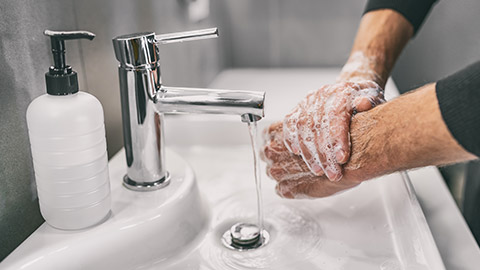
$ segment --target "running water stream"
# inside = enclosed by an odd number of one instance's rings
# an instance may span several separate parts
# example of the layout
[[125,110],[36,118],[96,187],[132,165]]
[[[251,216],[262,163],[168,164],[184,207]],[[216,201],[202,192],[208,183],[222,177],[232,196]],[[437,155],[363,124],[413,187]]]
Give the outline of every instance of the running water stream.
[[[253,154],[253,164],[255,183],[255,191],[250,188],[241,192],[236,192],[215,203],[213,231],[209,235],[201,251],[202,256],[208,266],[206,269],[286,269],[284,265],[295,265],[318,255],[321,236],[320,225],[313,214],[303,210],[309,207],[303,202],[286,201],[275,196],[273,192],[266,193],[264,198],[262,191],[261,170],[257,140],[257,125],[255,121],[247,122],[251,144],[251,150]],[[252,188],[251,173],[246,173],[243,177]],[[267,217],[263,216],[266,209]],[[256,207],[257,213],[252,210]],[[263,183],[269,187],[269,183]]]
[[263,205],[261,185],[261,176],[260,165],[258,157],[257,134],[257,121],[252,121],[248,122],[248,126],[252,149],[253,154],[254,174],[256,190],[257,204],[257,224],[246,223],[242,222],[234,224],[230,229],[223,234],[222,239],[223,244],[228,248],[241,251],[244,250],[255,249],[267,244],[270,237],[268,232],[264,228],[264,222]]
[[256,139],[257,137],[257,122],[255,121],[253,122],[248,122],[248,126],[251,143],[252,147],[254,167],[254,173],[255,181],[257,196],[257,207],[258,221],[257,225],[261,233],[264,227],[263,222],[264,224],[263,205],[261,185],[261,179],[260,162],[258,158],[258,148]]

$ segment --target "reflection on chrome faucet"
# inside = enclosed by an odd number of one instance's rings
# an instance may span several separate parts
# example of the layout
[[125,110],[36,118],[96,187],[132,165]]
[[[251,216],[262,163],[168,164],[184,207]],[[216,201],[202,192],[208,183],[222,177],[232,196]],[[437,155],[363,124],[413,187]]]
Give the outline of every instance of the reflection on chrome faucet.
[[160,35],[151,32],[130,34],[117,37],[112,40],[116,57],[119,62],[119,73],[123,126],[124,142],[128,167],[127,174],[124,178],[124,185],[130,189],[140,191],[154,190],[167,186],[169,182],[168,173],[165,166],[163,123],[163,113],[192,113],[227,114],[239,115],[244,122],[259,121],[264,115],[264,92],[242,91],[171,87],[162,86],[158,45],[186,41],[218,37],[218,32],[217,28]]

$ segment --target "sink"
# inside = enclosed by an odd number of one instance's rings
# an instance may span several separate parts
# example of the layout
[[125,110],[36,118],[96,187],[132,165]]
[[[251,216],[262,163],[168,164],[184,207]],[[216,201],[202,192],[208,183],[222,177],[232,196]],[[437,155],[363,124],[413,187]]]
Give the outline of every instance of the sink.
[[[445,269],[409,180],[397,173],[364,183],[357,188],[335,196],[318,200],[287,200],[279,198],[274,192],[274,181],[268,180],[263,170],[262,179],[266,227],[271,237],[270,242],[257,250],[241,252],[225,248],[220,241],[222,234],[236,222],[256,222],[256,199],[253,175],[253,161],[247,128],[236,116],[166,115],[165,125],[167,150],[167,168],[172,176],[171,184],[163,189],[151,192],[132,192],[121,185],[121,180],[126,171],[124,150],[118,153],[109,162],[112,191],[112,215],[103,224],[83,231],[70,232],[56,230],[44,224],[0,264],[0,269],[153,269],[179,270],[192,269],[206,270],[247,269],[382,269]],[[232,70],[221,73],[210,87],[218,88],[266,90],[266,118],[259,122],[260,129],[279,119],[294,106],[292,100],[300,100],[306,92],[333,81],[339,69],[318,69],[310,70],[294,69],[290,70]],[[387,98],[391,99],[397,93],[394,85],[390,80],[387,86]]]
[[168,166],[172,179],[168,187],[154,192],[136,192],[129,190],[122,186],[122,179],[126,172],[125,154],[122,149],[109,163],[112,193],[112,208],[110,217],[104,223],[92,228],[81,231],[64,231],[53,228],[45,223],[40,227],[0,264],[1,269],[135,269],[170,260],[175,257],[180,256],[196,246],[206,233],[209,221],[209,213],[208,208],[200,195],[194,173],[189,165],[181,158],[171,151],[167,151]]
[[[211,223],[204,240],[187,256],[178,261],[164,265],[162,269],[176,270],[185,269],[309,269],[378,269],[382,270],[407,269],[445,269],[437,248],[408,176],[397,173],[366,182],[356,188],[341,194],[318,200],[283,200],[274,193],[275,182],[266,177],[264,167],[262,178],[266,228],[270,231],[271,240],[265,247],[246,253],[240,253],[226,249],[220,243],[221,235],[233,224],[240,221],[256,222],[256,201],[253,174],[253,161],[247,127],[238,123],[238,118],[230,116],[172,115],[166,118],[166,142],[191,164],[198,177],[200,190],[211,207]],[[325,84],[334,82],[339,69],[235,69],[222,72],[210,86],[216,88],[241,89],[258,89],[266,91],[265,118],[258,122],[260,131],[275,121],[280,121],[307,92]],[[399,95],[395,85],[390,79],[386,87],[386,97],[389,101]]]
[[[167,264],[162,265],[161,269],[173,270],[194,269],[210,270],[243,269],[307,270],[320,269],[374,269],[385,270],[408,269],[427,269],[436,270],[445,269],[410,182],[397,173],[364,183],[356,188],[341,194],[318,200],[287,200],[279,198],[274,191],[275,182],[263,174],[262,179],[266,228],[270,233],[271,239],[267,245],[257,250],[245,252],[232,251],[222,246],[220,239],[223,233],[232,225],[240,221],[256,221],[256,201],[250,145],[221,146],[175,146],[175,150],[188,159],[198,176],[199,188],[211,208],[211,220],[208,231],[203,240],[189,255]],[[216,168],[223,168],[218,170],[211,170],[213,163]]]

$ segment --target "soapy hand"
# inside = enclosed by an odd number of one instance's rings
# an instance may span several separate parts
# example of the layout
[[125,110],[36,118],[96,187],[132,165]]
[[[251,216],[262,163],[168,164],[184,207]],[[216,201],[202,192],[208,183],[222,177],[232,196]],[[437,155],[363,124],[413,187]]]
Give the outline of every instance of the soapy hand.
[[[301,157],[312,173],[307,179],[316,179],[315,176],[320,176],[325,174],[330,181],[339,181],[342,177],[342,165],[350,159],[350,142],[349,133],[351,117],[354,113],[368,110],[384,102],[383,89],[375,82],[371,80],[365,80],[357,77],[350,81],[337,83],[323,86],[319,90],[309,93],[283,120],[283,136],[284,144],[290,152]],[[305,173],[300,164],[296,164],[293,169],[296,174]]]
[[312,173],[300,156],[290,153],[283,142],[284,141],[282,127],[282,123],[275,123],[265,130],[264,137],[265,141],[265,145],[261,153],[261,157],[267,164],[267,173],[269,177],[277,181],[276,191],[281,197],[288,198],[313,198],[330,196],[336,193],[353,187],[361,183],[364,178],[362,174],[355,173],[355,169],[359,163],[357,162],[349,167],[348,178],[338,182],[329,181],[325,176],[318,176]]

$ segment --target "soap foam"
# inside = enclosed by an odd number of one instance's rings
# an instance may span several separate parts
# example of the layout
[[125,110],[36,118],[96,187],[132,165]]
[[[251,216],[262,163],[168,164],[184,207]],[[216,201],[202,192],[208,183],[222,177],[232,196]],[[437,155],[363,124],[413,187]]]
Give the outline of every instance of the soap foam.
[[[337,159],[337,154],[348,146],[343,145],[339,138],[339,134],[345,134],[349,137],[348,129],[351,116],[356,109],[356,105],[362,100],[366,98],[370,103],[372,107],[383,102],[383,90],[378,84],[373,81],[360,81],[338,83],[324,86],[318,90],[310,92],[295,108],[292,112],[285,117],[283,130],[284,138],[284,142],[288,150],[294,154],[300,155],[311,171],[319,176],[319,168],[329,176],[333,176],[338,180],[341,173],[341,168]],[[346,67],[347,70],[354,67],[359,67],[360,63],[354,63]]]

